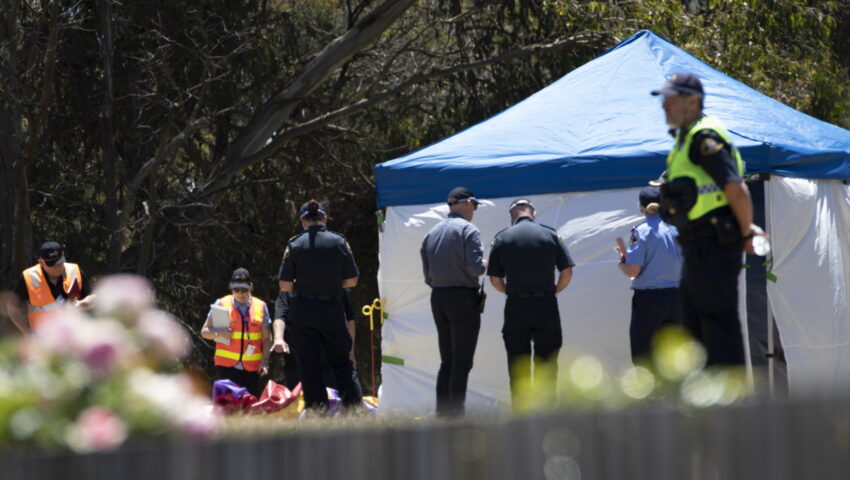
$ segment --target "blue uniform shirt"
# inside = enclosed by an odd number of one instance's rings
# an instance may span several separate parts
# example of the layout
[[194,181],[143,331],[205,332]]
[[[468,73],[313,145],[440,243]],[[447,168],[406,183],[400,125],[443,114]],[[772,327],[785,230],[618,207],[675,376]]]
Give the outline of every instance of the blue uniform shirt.
[[638,276],[633,279],[632,288],[638,290],[678,287],[681,275],[682,255],[677,241],[678,233],[676,228],[662,221],[659,215],[655,214],[647,217],[646,222],[633,228],[626,254],[625,263],[642,266]]

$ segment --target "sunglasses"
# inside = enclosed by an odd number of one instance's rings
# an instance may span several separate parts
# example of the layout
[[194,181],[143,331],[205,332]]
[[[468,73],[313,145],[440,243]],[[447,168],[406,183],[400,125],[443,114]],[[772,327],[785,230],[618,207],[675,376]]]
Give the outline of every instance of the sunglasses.
[[249,289],[243,288],[233,288],[232,291],[236,293],[246,293],[250,291]]
[[473,210],[476,211],[478,207],[478,200],[473,197],[471,198],[467,198],[458,200],[453,204],[468,203],[473,203]]

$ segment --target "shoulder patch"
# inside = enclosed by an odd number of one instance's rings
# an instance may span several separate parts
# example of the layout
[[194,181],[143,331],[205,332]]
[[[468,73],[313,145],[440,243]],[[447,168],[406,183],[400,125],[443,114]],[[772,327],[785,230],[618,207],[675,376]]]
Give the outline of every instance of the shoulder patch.
[[637,229],[637,225],[631,229],[630,242],[630,246],[636,245],[638,241]]
[[287,245],[284,251],[283,256],[284,259],[288,257],[289,257],[290,253],[290,249],[289,245]]
[[353,253],[351,248],[349,242],[346,241],[348,240],[344,240],[345,245],[347,250],[350,254]]
[[705,136],[702,140],[700,144],[700,153],[704,156],[708,156],[713,155],[720,151],[724,147],[723,143],[719,142],[714,138],[710,136]]

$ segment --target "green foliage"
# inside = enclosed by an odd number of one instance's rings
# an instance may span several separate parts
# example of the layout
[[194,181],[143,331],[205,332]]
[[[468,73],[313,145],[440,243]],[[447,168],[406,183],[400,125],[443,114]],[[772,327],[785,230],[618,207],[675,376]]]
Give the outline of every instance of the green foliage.
[[[845,1],[761,0],[644,0],[423,1],[416,4],[376,42],[352,58],[301,102],[288,119],[285,130],[391,89],[410,78],[503,55],[529,45],[543,45],[578,36],[589,39],[566,48],[551,48],[447,75],[433,75],[356,114],[335,119],[290,140],[272,154],[241,171],[224,191],[201,195],[204,185],[225,167],[225,152],[252,116],[291,81],[332,40],[341,35],[376,3],[317,0],[162,0],[112,3],[114,115],[111,139],[117,151],[115,161],[107,165],[103,148],[109,139],[103,116],[107,81],[103,55],[101,1],[62,2],[54,102],[50,105],[47,130],[38,143],[37,161],[28,168],[35,244],[49,237],[65,242],[69,255],[91,275],[111,273],[109,245],[117,212],[106,209],[107,193],[115,193],[118,211],[131,198],[117,270],[140,272],[155,282],[161,303],[197,333],[211,301],[225,293],[228,276],[239,265],[252,270],[260,297],[273,303],[277,292],[276,272],[286,240],[301,230],[296,217],[298,205],[312,197],[328,203],[332,229],[347,235],[361,269],[361,283],[353,293],[355,309],[377,297],[377,231],[372,167],[377,163],[408,153],[500,112],[600,54],[639,29],[651,29],[725,73],[778,100],[828,122],[850,128],[850,6]],[[27,122],[14,115],[36,109],[41,90],[47,14],[34,3],[3,24],[0,51],[0,114],[26,131]],[[365,380],[369,374],[369,331],[362,321],[358,327],[358,368]],[[211,347],[197,336],[192,365],[209,368]],[[1,173],[10,171],[10,158],[0,146]],[[0,260],[1,275],[10,280],[18,275]],[[109,189],[107,167],[115,168],[115,188]],[[15,39],[5,25],[17,25]],[[152,160],[150,173],[138,173]],[[25,136],[12,139],[21,147]],[[5,20],[12,10],[0,10]]]

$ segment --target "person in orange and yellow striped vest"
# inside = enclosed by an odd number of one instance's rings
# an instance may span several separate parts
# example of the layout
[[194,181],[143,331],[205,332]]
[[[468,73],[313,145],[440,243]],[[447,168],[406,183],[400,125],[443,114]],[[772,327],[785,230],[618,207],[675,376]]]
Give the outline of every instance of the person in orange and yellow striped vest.
[[38,263],[23,271],[15,288],[18,303],[14,297],[8,304],[8,313],[11,320],[21,332],[26,333],[43,327],[48,324],[61,307],[67,303],[84,310],[92,308],[95,297],[91,292],[90,283],[77,264],[66,262],[62,246],[58,242],[47,241],[38,249]]
[[[233,272],[229,286],[232,294],[219,298],[213,305],[201,330],[201,336],[206,339],[215,340],[216,344],[214,363],[217,368],[219,379],[228,379],[249,390],[249,392],[258,397],[260,393],[260,376],[268,375],[269,350],[271,343],[271,321],[266,302],[252,295],[253,284],[250,273],[246,268],[238,268]],[[213,327],[213,310],[221,308],[229,311],[229,327]]]

